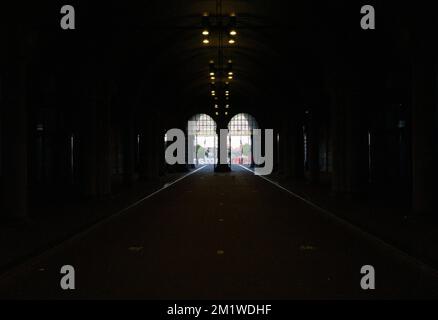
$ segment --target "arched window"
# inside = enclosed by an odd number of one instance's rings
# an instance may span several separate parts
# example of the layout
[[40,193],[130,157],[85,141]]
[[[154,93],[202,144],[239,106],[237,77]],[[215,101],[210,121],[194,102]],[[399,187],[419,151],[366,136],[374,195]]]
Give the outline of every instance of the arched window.
[[229,150],[229,155],[232,164],[251,165],[253,161],[252,157],[253,151],[253,141],[252,137],[254,129],[258,129],[259,127],[257,122],[254,117],[248,114],[242,113],[233,117],[228,124],[229,136],[228,146]]
[[216,123],[211,117],[206,114],[197,114],[191,118],[188,122],[188,139],[192,139],[187,142],[193,145],[195,152],[193,162],[197,165],[212,164],[216,164],[218,141],[216,127]]

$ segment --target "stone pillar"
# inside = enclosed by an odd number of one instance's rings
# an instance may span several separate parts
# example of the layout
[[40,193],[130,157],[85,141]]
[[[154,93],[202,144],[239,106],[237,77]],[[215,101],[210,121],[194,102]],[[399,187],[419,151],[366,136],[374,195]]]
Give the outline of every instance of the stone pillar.
[[196,152],[196,149],[194,132],[189,132],[188,128],[185,130],[186,134],[186,157],[187,169],[196,169],[196,164],[190,162],[194,162],[194,152]]
[[[273,139],[274,139],[273,144],[273,154],[274,158],[273,169],[273,173],[279,174],[280,172],[280,163],[282,162],[281,157],[282,150],[280,145],[283,138],[283,136],[277,126],[277,128],[272,132],[274,132]],[[262,145],[264,145],[265,139],[265,133],[266,132],[262,131]],[[262,148],[263,152],[264,152],[265,148]]]
[[164,139],[165,135],[165,131],[161,124],[160,125],[158,131],[159,131],[158,136],[158,148],[159,174],[161,176],[165,176],[167,173],[167,166],[165,156],[165,151],[167,146],[165,141]]
[[435,58],[417,57],[413,67],[413,102],[412,125],[412,132],[413,190],[412,199],[413,207],[413,211],[418,214],[436,213],[438,210],[436,194],[438,154],[438,136],[437,99],[438,86],[437,71],[437,63]]
[[364,188],[368,182],[368,156],[367,133],[363,125],[363,112],[359,92],[355,89],[344,84],[332,97],[332,121],[333,153],[333,166],[332,191],[336,193],[344,193],[352,195],[360,193]]
[[281,138],[279,142],[280,144],[280,170],[279,172],[282,178],[283,179],[287,179],[291,178],[292,172],[293,159],[292,148],[292,139],[293,139],[291,130],[290,125],[291,119],[283,119],[281,126]]
[[[24,38],[24,34],[16,35],[18,43],[11,43],[11,48],[4,48],[12,50],[9,59],[3,82],[3,97],[1,106],[2,112],[2,173],[1,180],[2,184],[1,213],[0,219],[24,219],[27,217],[28,197],[28,135],[27,88],[27,71],[28,67],[26,59],[22,51],[24,51],[20,42]],[[19,49],[13,52],[12,49]]]
[[[230,172],[231,168],[229,164],[224,164],[220,163],[221,145],[220,129],[227,129],[228,127],[228,123],[227,119],[222,118],[221,120],[221,118],[217,120],[217,135],[219,140],[218,141],[218,162],[215,168],[215,172]],[[227,143],[224,144],[227,145]]]
[[159,143],[160,137],[159,133],[159,129],[155,117],[157,116],[153,115],[148,119],[146,128],[144,129],[145,134],[143,138],[146,144],[146,179],[153,181],[159,181],[159,166],[159,153],[161,149]]
[[251,144],[251,161],[250,168],[254,169],[255,168],[254,155],[254,133],[252,130],[250,138]]
[[99,196],[106,195],[111,193],[111,178],[112,174],[111,155],[111,143],[110,99],[109,94],[103,84],[98,87],[93,87],[97,84],[92,83],[90,93],[84,96],[89,100],[84,102],[81,127],[80,148],[80,176],[83,193],[87,196]]
[[304,140],[302,124],[301,120],[298,116],[294,116],[289,125],[290,131],[290,138],[291,142],[290,146],[291,150],[291,178],[296,179],[300,179],[304,178]]
[[138,165],[139,173],[140,178],[144,180],[145,179],[147,178],[147,158],[149,150],[148,151],[147,133],[146,126],[142,126],[139,133],[140,137],[139,152],[139,161]]
[[309,173],[309,183],[318,183],[319,181],[320,170],[319,157],[319,136],[320,124],[318,110],[312,110],[310,112],[308,124],[308,151]]
[[[3,111],[4,106],[3,95],[3,84],[4,78],[3,80],[4,75],[1,69],[0,70],[0,200],[4,199],[3,198],[3,186],[2,182],[3,172],[3,144],[4,146],[3,137],[3,123],[4,121],[3,116],[4,118]],[[0,53],[0,58],[4,58],[1,55]]]
[[125,182],[129,185],[133,183],[137,179],[136,168],[136,149],[137,145],[136,138],[137,140],[136,128],[136,124],[133,110],[129,108],[128,113],[124,126],[124,160],[124,178]]
[[385,189],[389,187],[388,182],[390,178],[389,169],[393,163],[391,163],[394,159],[388,157],[388,148],[393,148],[388,141],[388,131],[385,110],[388,106],[381,102],[373,113],[373,122],[371,128],[372,162],[372,170],[370,179],[373,185],[373,187],[378,192],[382,193]]
[[286,141],[285,134],[283,126],[283,120],[281,120],[281,122],[277,131],[275,131],[274,139],[277,139],[273,142],[275,143],[274,148],[274,152],[276,161],[275,162],[273,171],[277,172],[277,175],[281,178],[285,177],[284,176],[284,170],[283,170],[285,165],[284,152]]
[[[180,164],[170,165],[166,163],[165,155],[165,151],[167,147],[173,143],[175,141],[167,141],[164,145],[164,147],[162,153],[162,164],[166,169],[166,174],[168,169],[171,172],[188,172],[191,168],[192,170],[192,165],[189,164],[189,145],[190,143],[194,143],[193,139],[194,138],[189,136],[187,122],[183,122],[182,124],[178,122],[175,126],[171,126],[171,128],[179,128],[184,132],[185,140],[185,162],[184,164]],[[165,129],[168,130],[170,129]]]

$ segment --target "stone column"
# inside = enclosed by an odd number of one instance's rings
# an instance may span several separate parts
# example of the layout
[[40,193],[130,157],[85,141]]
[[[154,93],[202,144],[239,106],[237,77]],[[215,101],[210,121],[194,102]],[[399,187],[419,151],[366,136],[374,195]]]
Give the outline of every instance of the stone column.
[[436,58],[416,57],[413,69],[413,102],[412,125],[412,131],[413,191],[412,197],[413,209],[415,213],[420,214],[436,213],[438,211],[436,186],[437,182],[438,144],[437,91],[438,93],[437,65]]
[[332,121],[333,153],[333,166],[332,189],[336,194],[338,192],[353,195],[362,192],[368,181],[368,156],[367,133],[363,125],[363,112],[360,98],[360,94],[354,87],[350,87],[345,84],[332,96]]
[[[283,136],[280,131],[278,127],[272,132],[274,132],[273,139],[274,139],[273,144],[273,154],[274,158],[273,169],[273,173],[278,174],[280,173],[280,167],[282,150],[281,145],[280,145],[283,138]],[[265,143],[265,133],[266,132],[262,131],[262,145],[263,147]],[[266,156],[264,152],[265,150],[262,146],[263,154]]]
[[289,125],[290,129],[290,138],[291,142],[290,144],[291,152],[290,150],[291,156],[291,178],[296,179],[300,179],[304,178],[304,140],[302,124],[301,120],[298,115],[294,116]]
[[292,119],[283,119],[282,122],[281,134],[280,145],[280,173],[283,179],[287,180],[291,178],[292,174],[293,158],[292,142],[293,138],[293,134],[290,126]]
[[[99,196],[106,195],[111,193],[111,178],[112,172],[111,149],[110,143],[111,141],[110,129],[111,131],[110,100],[110,96],[104,83],[97,84],[91,81],[88,93],[85,96],[84,106],[82,111],[80,145],[80,176],[83,193],[87,196]],[[94,80],[99,82],[99,79]]]
[[136,168],[136,157],[135,159],[137,143],[136,141],[137,137],[136,130],[136,124],[133,110],[130,109],[126,111],[128,114],[125,121],[124,128],[124,167],[124,180],[128,185],[133,183],[137,179]]
[[187,169],[195,169],[196,165],[194,163],[190,163],[196,161],[192,158],[194,158],[194,152],[196,152],[196,150],[194,132],[189,132],[188,128],[185,130],[186,134],[186,157]]
[[16,39],[11,41],[9,48],[11,54],[8,62],[3,80],[3,98],[1,102],[2,116],[2,173],[1,180],[2,184],[1,215],[0,219],[24,219],[27,217],[28,197],[28,135],[27,86],[27,76],[28,64],[22,41],[27,38],[22,33],[14,35]]
[[254,169],[255,168],[254,155],[254,134],[252,131],[251,133],[250,139],[251,143],[251,161],[250,168]]
[[319,136],[320,122],[318,110],[314,110],[310,111],[308,126],[308,151],[309,171],[310,175],[309,176],[309,183],[318,183],[319,181],[320,170],[319,157]]
[[146,144],[146,178],[151,181],[159,181],[159,154],[160,150],[159,143],[159,132],[157,123],[154,114],[147,120],[147,125],[145,129],[145,135],[143,138]]
[[[221,119],[221,118],[217,120],[217,135],[219,140],[218,141],[218,162],[215,168],[215,172],[230,172],[231,168],[229,164],[225,164],[220,163],[221,145],[220,129],[226,129],[228,128],[228,124],[227,119]],[[227,142],[223,144],[227,145]],[[225,151],[228,152],[228,150]]]

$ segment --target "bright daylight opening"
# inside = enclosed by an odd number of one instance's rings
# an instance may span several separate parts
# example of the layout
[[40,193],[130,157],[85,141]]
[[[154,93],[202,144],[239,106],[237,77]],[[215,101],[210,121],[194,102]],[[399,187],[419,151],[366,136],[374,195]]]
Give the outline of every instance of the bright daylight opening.
[[253,165],[253,130],[259,128],[257,122],[254,117],[248,114],[242,113],[233,117],[229,123],[228,128],[229,132],[228,145],[229,157],[231,160],[231,164],[249,165]]
[[216,164],[217,162],[218,139],[216,129],[216,122],[209,116],[205,114],[197,114],[189,120],[188,125],[189,139],[188,143],[191,143],[194,148],[195,152],[193,162],[195,165]]

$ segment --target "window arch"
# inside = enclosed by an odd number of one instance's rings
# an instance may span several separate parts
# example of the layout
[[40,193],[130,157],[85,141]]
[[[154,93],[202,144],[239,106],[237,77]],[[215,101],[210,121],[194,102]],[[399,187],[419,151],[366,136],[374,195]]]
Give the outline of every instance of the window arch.
[[253,165],[253,130],[259,128],[258,124],[255,118],[249,114],[241,113],[234,116],[230,121],[228,125],[229,134],[228,145],[229,159],[231,160],[231,164],[249,165]]
[[197,114],[188,120],[188,142],[194,149],[194,157],[193,161],[196,165],[213,164],[217,164],[217,150],[218,146],[217,127],[215,120],[207,114]]
[[228,129],[231,135],[238,136],[243,136],[252,135],[252,130],[257,129],[259,128],[256,120],[252,115],[244,113],[240,113],[240,114],[235,115],[230,121],[228,125]]
[[197,114],[189,119],[188,125],[188,129],[189,133],[193,133],[194,135],[211,136],[216,136],[217,132],[216,131],[217,126],[215,121],[213,118],[206,114]]

